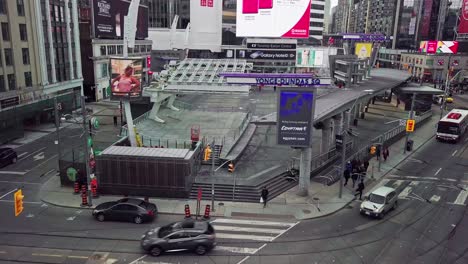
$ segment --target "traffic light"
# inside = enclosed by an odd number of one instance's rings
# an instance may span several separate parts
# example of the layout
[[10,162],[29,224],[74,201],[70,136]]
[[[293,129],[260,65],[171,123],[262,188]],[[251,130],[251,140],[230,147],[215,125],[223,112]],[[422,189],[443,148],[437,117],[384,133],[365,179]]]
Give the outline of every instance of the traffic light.
[[235,168],[234,164],[231,162],[230,163],[228,166],[228,172],[233,173]]
[[370,154],[373,155],[376,153],[376,146],[371,146],[370,150]]
[[204,161],[208,161],[210,159],[212,151],[210,146],[208,145],[205,149],[204,157]]
[[22,212],[24,208],[23,207],[23,200],[24,196],[22,194],[22,190],[20,189],[14,193],[14,199],[15,205],[14,203],[15,209],[15,216],[18,216]]

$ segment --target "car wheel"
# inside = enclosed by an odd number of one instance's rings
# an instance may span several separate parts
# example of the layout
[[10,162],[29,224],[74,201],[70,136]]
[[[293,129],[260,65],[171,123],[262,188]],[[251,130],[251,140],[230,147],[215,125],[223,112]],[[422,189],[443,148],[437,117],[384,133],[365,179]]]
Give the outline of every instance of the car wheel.
[[203,255],[207,252],[207,248],[206,247],[202,245],[198,245],[195,250],[195,252],[199,255]]
[[162,249],[158,246],[155,246],[151,248],[149,252],[150,254],[151,255],[156,257],[161,255],[163,253]]
[[104,214],[101,213],[97,215],[96,218],[99,222],[101,222],[105,221],[105,218]]
[[134,219],[134,223],[136,224],[140,224],[144,221],[143,220],[141,216],[136,216]]
[[14,157],[11,162],[13,164],[15,164],[17,161],[17,157]]

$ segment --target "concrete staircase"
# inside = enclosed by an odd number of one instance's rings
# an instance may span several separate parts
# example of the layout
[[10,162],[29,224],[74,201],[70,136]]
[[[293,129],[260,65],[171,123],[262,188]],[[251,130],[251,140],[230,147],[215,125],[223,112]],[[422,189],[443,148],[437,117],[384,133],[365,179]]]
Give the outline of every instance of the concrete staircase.
[[[285,172],[273,178],[266,179],[266,180],[253,186],[240,185],[236,185],[234,191],[234,184],[226,183],[228,184],[215,184],[215,201],[226,201],[247,202],[258,203],[260,199],[260,194],[263,187],[266,186],[269,191],[268,201],[272,199],[298,184],[298,171],[294,170],[292,174],[291,172]],[[197,198],[198,189],[201,187],[203,199],[211,199],[211,189],[212,185],[208,183],[194,183],[192,186],[189,198],[193,200]],[[297,176],[293,176],[293,174],[297,173]]]

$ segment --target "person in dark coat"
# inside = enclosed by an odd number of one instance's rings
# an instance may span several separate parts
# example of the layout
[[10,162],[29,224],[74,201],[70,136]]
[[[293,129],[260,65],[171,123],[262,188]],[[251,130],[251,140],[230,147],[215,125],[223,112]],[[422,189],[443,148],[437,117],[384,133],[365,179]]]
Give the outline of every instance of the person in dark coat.
[[267,188],[265,187],[267,186],[264,186],[261,192],[261,198],[263,199],[264,209],[266,206],[269,192]]
[[344,186],[346,186],[350,177],[350,170],[346,169],[345,168],[344,175],[345,181]]
[[356,194],[355,193],[356,197],[359,193],[359,199],[362,200],[362,194],[365,187],[363,181],[362,179],[358,185],[358,189],[357,187]]
[[380,146],[377,146],[376,151],[376,159],[379,160],[381,155],[381,150]]
[[358,172],[356,168],[355,169],[354,168],[351,176],[353,184],[352,188],[353,187],[354,189],[355,185],[355,184],[358,178],[359,173]]
[[383,156],[385,162],[389,156],[389,151],[387,147],[385,147],[383,151]]
[[350,162],[349,160],[346,164],[346,169],[351,173],[353,168],[351,160]]

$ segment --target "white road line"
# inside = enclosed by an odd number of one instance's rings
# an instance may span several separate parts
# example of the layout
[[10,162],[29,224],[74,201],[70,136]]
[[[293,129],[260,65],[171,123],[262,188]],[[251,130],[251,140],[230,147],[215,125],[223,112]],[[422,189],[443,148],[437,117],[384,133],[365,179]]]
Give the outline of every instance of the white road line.
[[[462,190],[461,190],[454,203],[455,204],[460,205],[464,205],[465,203],[466,198],[467,200],[468,195],[468,191]],[[465,189],[468,187],[464,186]]]
[[245,232],[262,233],[279,234],[283,232],[284,232],[284,230],[278,229],[257,228],[238,227],[236,226],[228,226],[216,225],[217,224],[214,225],[215,231],[220,231],[218,230],[225,231],[232,231]]
[[53,254],[36,253],[35,253],[30,254],[34,256],[38,256],[53,257],[63,257],[63,255]]
[[67,256],[67,258],[83,259],[87,259],[90,257],[86,256]]
[[416,186],[419,185],[419,181],[413,181],[408,185],[412,186]]
[[401,180],[397,180],[397,181],[393,183],[394,188],[397,188],[405,181]]
[[0,181],[0,183],[8,183],[12,184],[25,185],[43,185],[40,183],[36,183],[22,182],[18,182],[4,181]]
[[29,152],[24,152],[20,154],[16,157],[19,159],[23,156],[27,154]]
[[261,241],[269,242],[273,240],[276,237],[272,236],[268,236],[250,235],[235,234],[227,233],[221,233],[217,232],[216,235],[217,238],[226,239],[246,240],[250,240]]
[[[263,244],[262,246],[257,249],[253,254],[252,252],[252,255],[255,254],[266,246],[267,246],[267,244]],[[246,257],[242,259],[242,260],[237,263],[237,264],[241,264],[250,258],[250,256],[246,256]]]
[[429,200],[432,202],[438,202],[441,198],[441,196],[435,195],[433,195]]
[[148,256],[146,255],[144,255],[140,257],[129,263],[130,264],[136,264],[137,263],[144,258]]
[[226,251],[234,253],[249,254],[254,254],[257,250],[257,248],[251,248],[235,247],[217,246],[216,246],[214,250]]
[[0,254],[6,254],[6,251],[0,251]]
[[20,171],[0,171],[0,174],[9,174],[20,175],[24,175],[29,171],[18,172]]
[[290,227],[295,225],[296,223],[277,222],[259,221],[252,220],[232,219],[222,218],[218,218],[210,222],[213,223],[220,223],[239,224],[253,225],[268,226],[273,226]]
[[412,189],[412,187],[408,187],[410,186],[407,187],[404,189],[403,190],[398,196],[400,198],[407,197],[411,191]]
[[443,168],[439,168],[434,175],[435,176],[439,174],[442,169]]
[[459,150],[455,150],[452,154],[452,156],[455,156],[458,151]]
[[[31,202],[23,201],[24,204],[42,204],[42,202]],[[4,202],[13,203],[15,202],[12,200],[0,200],[0,202]]]
[[21,158],[20,160],[23,160],[29,157],[30,157],[30,156],[42,151],[43,150],[47,148],[45,147],[42,148],[33,152],[26,156]]

